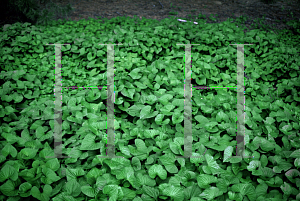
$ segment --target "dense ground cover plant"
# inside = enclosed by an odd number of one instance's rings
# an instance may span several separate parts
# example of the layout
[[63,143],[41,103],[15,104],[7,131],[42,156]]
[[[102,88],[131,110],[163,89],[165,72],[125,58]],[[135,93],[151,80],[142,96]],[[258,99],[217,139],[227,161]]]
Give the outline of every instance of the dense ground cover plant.
[[[209,200],[300,200],[299,168],[300,164],[299,121],[299,78],[299,37],[286,30],[277,32],[255,29],[245,33],[246,27],[231,19],[219,24],[207,24],[205,19],[198,20],[197,24],[180,22],[175,19],[166,19],[159,22],[152,20],[118,17],[100,24],[98,20],[62,21],[52,22],[43,26],[33,26],[29,23],[6,25],[1,33],[1,87],[0,126],[1,200],[107,200],[190,200],[194,201]],[[254,44],[245,47],[245,125],[245,155],[254,158],[228,158],[236,154],[236,93],[234,89],[193,90],[192,103],[192,117],[193,134],[192,155],[202,158],[175,158],[184,154],[184,134],[183,129],[185,48],[176,43],[201,44],[192,48],[192,84],[210,86],[237,86],[237,48],[228,44]],[[62,99],[62,154],[71,158],[46,158],[54,154],[53,132],[54,122],[54,98],[53,94],[54,80],[54,47],[49,44],[71,44],[62,46],[62,86],[105,86],[107,82],[107,50],[103,43],[124,44],[115,47],[114,79],[115,91],[115,154],[124,158],[104,159],[97,156],[106,156],[106,89],[64,89]],[[295,27],[299,26],[294,20]]]

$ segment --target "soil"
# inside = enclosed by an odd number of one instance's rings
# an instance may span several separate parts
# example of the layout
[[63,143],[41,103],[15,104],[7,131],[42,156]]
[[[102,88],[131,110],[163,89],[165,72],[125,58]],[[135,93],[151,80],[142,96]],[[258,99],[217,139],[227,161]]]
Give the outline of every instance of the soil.
[[[229,18],[235,19],[244,16],[248,17],[248,21],[245,22],[247,27],[251,30],[250,25],[253,24],[254,20],[265,17],[266,21],[263,23],[271,26],[275,29],[290,29],[286,22],[293,19],[300,19],[300,5],[299,0],[279,0],[272,3],[265,3],[260,0],[220,0],[216,1],[208,0],[129,0],[61,0],[56,3],[62,6],[66,6],[69,2],[74,10],[69,16],[64,16],[56,15],[56,19],[65,19],[76,20],[100,17],[110,19],[119,16],[125,16],[134,17],[135,14],[138,18],[156,19],[159,20],[173,16],[180,19],[184,18],[189,20],[198,19],[199,14],[205,15],[206,19],[208,19],[207,23],[217,23],[225,21]],[[218,19],[215,21],[209,18],[211,16]],[[172,16],[170,12],[175,12]]]
[[[245,15],[249,19],[244,23],[248,29],[247,31],[251,30],[250,24],[256,24],[254,20],[263,18],[265,14],[266,21],[263,23],[271,26],[275,29],[291,29],[285,22],[295,19],[300,19],[300,0],[278,0],[273,3],[265,3],[260,0],[220,0],[216,1],[210,0],[131,0],[51,0],[59,6],[65,6],[69,3],[74,10],[66,16],[59,15],[57,12],[53,20],[63,19],[72,20],[88,19],[89,17],[97,19],[100,18],[105,18],[110,19],[119,16],[128,16],[132,18],[136,15],[140,20],[143,16],[148,19],[152,19],[161,20],[165,18],[170,18],[170,16],[176,16],[176,18],[189,20],[198,19],[199,14],[205,15],[208,23],[217,23],[225,21],[229,18],[235,19]],[[1,19],[0,25],[10,24],[17,20],[12,16],[6,16],[6,19]],[[42,9],[47,9],[46,5],[39,4]],[[215,21],[209,18],[211,15],[218,20]],[[170,12],[175,12],[175,14],[171,15]]]

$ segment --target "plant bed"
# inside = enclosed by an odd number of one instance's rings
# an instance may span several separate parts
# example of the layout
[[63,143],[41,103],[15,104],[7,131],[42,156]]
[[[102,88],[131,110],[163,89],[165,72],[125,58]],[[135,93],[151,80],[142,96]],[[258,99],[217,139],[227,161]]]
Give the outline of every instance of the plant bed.
[[[159,21],[136,17],[126,17],[98,20],[93,19],[74,21],[52,21],[47,25],[40,26],[27,23],[19,23],[4,26],[1,35],[1,68],[0,145],[1,151],[0,200],[135,200],[254,200],[300,200],[299,169],[300,164],[299,147],[299,82],[299,35],[295,35],[289,30],[267,31],[257,28],[245,32],[246,27],[240,23],[243,18],[210,24],[199,16],[194,22],[180,22],[176,17]],[[238,154],[236,149],[237,141],[236,129],[237,125],[237,77],[237,47],[229,44],[253,44],[244,46],[244,61],[245,131],[244,136],[245,158],[231,158]],[[191,72],[191,86],[203,86],[193,88],[190,102],[192,110],[186,110],[185,77]],[[56,157],[58,132],[55,121],[61,121],[61,149],[63,157]],[[187,148],[186,122],[185,118],[190,118],[192,126],[192,146]],[[200,44],[191,46],[191,71],[186,70],[186,46],[177,44]],[[110,144],[114,150],[116,158],[98,158],[108,156]],[[196,158],[176,158],[185,155],[188,148]],[[109,52],[106,44],[114,44],[114,53]],[[113,136],[106,133],[112,124],[114,129]],[[294,28],[300,27],[297,21],[292,21]],[[107,60],[113,55],[113,67]],[[52,44],[65,44],[57,49]],[[190,112],[190,116],[183,115]]]

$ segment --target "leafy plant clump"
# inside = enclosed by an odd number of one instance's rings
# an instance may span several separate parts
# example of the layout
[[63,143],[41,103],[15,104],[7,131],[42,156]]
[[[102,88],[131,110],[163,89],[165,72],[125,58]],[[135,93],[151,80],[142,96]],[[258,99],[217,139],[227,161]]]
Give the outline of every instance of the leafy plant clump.
[[[206,19],[196,20],[197,24],[190,22],[179,22],[175,17],[158,21],[144,18],[140,20],[136,18],[117,17],[100,24],[101,20],[94,19],[74,21],[52,21],[44,25],[21,24],[5,25],[1,32],[0,49],[1,78],[0,133],[0,162],[1,166],[0,181],[0,200],[84,201],[115,200],[133,201],[154,200],[197,201],[210,200],[265,201],[300,200],[300,159],[299,122],[300,82],[299,35],[294,35],[291,30],[274,31],[258,29],[245,32],[246,27],[231,19],[218,24],[208,24]],[[236,157],[237,101],[237,65],[242,61],[238,59],[237,44],[250,44],[244,46],[244,75],[245,113],[244,158]],[[108,59],[114,57],[114,136],[107,135],[108,69]],[[188,146],[186,135],[185,74],[192,73],[192,124],[192,144]],[[192,71],[186,72],[186,46],[176,44],[199,44],[191,46]],[[113,148],[117,158],[109,158],[107,154],[109,147]],[[56,84],[60,79],[62,84],[61,96],[59,98]],[[185,155],[187,150],[191,150],[192,158],[177,158]],[[61,133],[57,127],[60,117],[62,119]],[[57,155],[57,147],[62,149],[62,157]],[[114,44],[112,54],[110,47],[102,44]],[[56,108],[57,101],[61,102],[61,108]],[[300,26],[294,20],[295,29]],[[63,111],[61,116],[57,111]]]

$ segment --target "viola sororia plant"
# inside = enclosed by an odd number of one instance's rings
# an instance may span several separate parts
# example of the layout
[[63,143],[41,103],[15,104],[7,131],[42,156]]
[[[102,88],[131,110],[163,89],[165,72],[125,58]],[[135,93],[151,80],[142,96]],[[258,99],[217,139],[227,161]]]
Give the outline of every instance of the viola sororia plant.
[[[117,200],[132,201],[172,200],[176,201],[233,200],[267,201],[300,200],[300,154],[299,117],[300,109],[299,36],[287,30],[275,31],[255,28],[244,33],[246,28],[241,21],[230,19],[221,23],[209,24],[203,19],[192,22],[180,22],[175,19],[154,20],[119,17],[104,21],[94,19],[75,21],[54,21],[44,26],[34,26],[28,23],[22,24],[5,25],[0,33],[1,61],[0,152],[0,200],[83,201]],[[242,85],[244,128],[238,120],[238,90]],[[242,157],[238,157],[238,141],[244,145]],[[186,98],[186,90],[190,90],[190,103]],[[245,130],[241,135],[237,135],[237,128]],[[242,49],[233,44],[247,44]],[[113,133],[107,132],[113,122]],[[243,62],[243,71],[239,72],[238,68]],[[292,21],[291,25],[299,25],[299,21]],[[193,88],[184,88],[188,82]],[[242,82],[236,80],[242,76]],[[192,136],[186,135],[187,130]],[[191,155],[186,157],[189,150]]]

